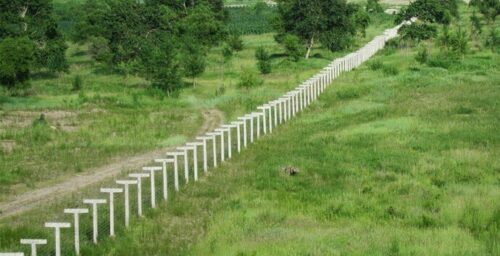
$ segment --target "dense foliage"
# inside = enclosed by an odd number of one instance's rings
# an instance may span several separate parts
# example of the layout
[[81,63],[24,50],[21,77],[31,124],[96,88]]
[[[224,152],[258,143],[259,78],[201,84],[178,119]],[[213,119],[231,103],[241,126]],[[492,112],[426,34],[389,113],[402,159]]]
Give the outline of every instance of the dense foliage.
[[224,23],[227,17],[222,0],[190,1],[149,1],[142,3],[132,0],[111,0],[107,1],[87,0],[82,9],[87,10],[79,23],[74,26],[81,32],[73,39],[77,41],[92,41],[91,50],[95,60],[104,62],[112,67],[132,67],[133,71],[151,81],[152,85],[165,91],[174,91],[182,86],[181,78],[185,76],[193,78],[200,74],[205,68],[204,56],[208,50],[225,38],[226,33]]
[[[29,1],[25,0],[14,0],[12,1],[0,1],[0,39],[2,46],[2,65],[5,69],[2,70],[2,84],[11,87],[19,83],[23,83],[28,80],[30,72],[34,69],[46,69],[52,72],[66,71],[69,67],[65,57],[65,51],[67,47],[64,39],[53,16],[52,1],[48,0]],[[7,52],[11,50],[15,52]]]
[[[298,36],[307,49],[306,58],[308,58],[316,41],[320,42],[326,47],[332,51],[343,49],[350,45],[356,32],[359,30],[363,31],[366,27],[368,20],[366,14],[356,15],[360,11],[365,11],[357,5],[349,3],[344,0],[313,0],[309,1],[291,0],[284,0],[279,2],[278,9],[279,14],[275,23],[275,27],[281,35],[286,34],[292,34]],[[277,35],[277,40],[281,43],[284,36]]]
[[449,24],[453,16],[458,16],[458,9],[456,0],[418,0],[413,2],[406,8],[401,11],[398,15],[396,21],[398,23],[416,17],[421,20],[427,22],[445,24]]
[[258,61],[257,65],[259,69],[262,74],[267,74],[271,73],[272,68],[271,65],[271,60],[269,52],[263,47],[259,47],[256,51],[255,56]]

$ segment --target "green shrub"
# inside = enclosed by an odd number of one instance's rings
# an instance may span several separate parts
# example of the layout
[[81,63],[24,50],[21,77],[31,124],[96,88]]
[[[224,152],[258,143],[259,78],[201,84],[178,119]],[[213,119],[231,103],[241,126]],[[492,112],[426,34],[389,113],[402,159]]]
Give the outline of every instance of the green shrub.
[[257,64],[259,69],[262,74],[267,74],[271,73],[271,68],[270,55],[263,47],[259,47],[256,51],[255,55],[258,61],[258,63]]
[[497,32],[495,26],[492,26],[488,35],[485,42],[485,46],[491,49],[492,51],[497,52],[498,52],[500,45],[500,37]]
[[428,51],[426,47],[425,46],[421,46],[418,50],[416,55],[415,58],[420,64],[423,64],[427,62],[428,58]]
[[253,70],[249,69],[244,69],[241,74],[240,79],[240,81],[238,83],[238,87],[247,89],[262,85],[263,84],[263,80],[260,79],[257,74]]
[[438,67],[446,69],[450,68],[452,65],[459,61],[458,59],[450,55],[446,54],[438,54],[428,58],[427,65],[431,67]]
[[383,64],[380,60],[376,60],[374,61],[373,61],[368,64],[369,68],[373,71],[379,70],[383,68]]
[[215,94],[215,96],[220,96],[224,95],[226,90],[225,86],[222,85],[222,86],[217,87]]
[[236,35],[230,35],[228,38],[227,43],[228,45],[233,51],[238,52],[243,50],[244,46],[243,40],[242,40],[240,36]]
[[286,52],[290,59],[296,62],[299,61],[304,54],[304,48],[300,42],[300,40],[297,36],[288,34],[283,38],[283,43],[286,50]]
[[72,86],[72,90],[75,91],[80,91],[83,87],[83,81],[80,75],[76,75],[73,79]]
[[0,41],[0,86],[3,86],[14,89],[27,87],[30,76],[30,72],[32,68],[35,57],[34,54],[34,44],[27,38],[5,38]]
[[465,55],[468,47],[468,37],[465,31],[463,31],[460,27],[454,32],[450,32],[448,28],[444,27],[442,33],[438,39],[439,44],[443,50],[447,53],[452,53],[461,56]]
[[368,0],[366,6],[366,11],[372,13],[382,13],[384,11],[382,6],[380,5],[379,0]]
[[399,74],[399,69],[395,66],[384,65],[382,69],[383,73],[387,75],[395,75]]
[[437,35],[437,29],[435,25],[424,23],[413,23],[410,25],[406,25],[401,27],[398,32],[401,36],[401,39],[409,41],[414,41],[419,42],[425,40],[427,40],[433,38]]

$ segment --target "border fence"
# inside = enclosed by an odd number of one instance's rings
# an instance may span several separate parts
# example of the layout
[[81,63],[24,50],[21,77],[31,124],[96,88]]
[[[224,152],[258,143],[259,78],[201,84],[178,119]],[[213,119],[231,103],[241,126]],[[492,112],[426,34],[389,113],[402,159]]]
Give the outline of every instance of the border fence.
[[91,196],[73,204],[64,210],[57,220],[45,222],[44,226],[46,230],[43,234],[35,232],[20,240],[18,252],[0,253],[1,256],[48,255],[75,255],[86,254],[80,250],[82,246],[97,246],[100,239],[108,236],[113,237],[127,230],[128,226],[140,221],[146,209],[155,208],[169,200],[169,195],[180,191],[181,187],[191,183],[196,183],[200,176],[210,171],[210,167],[214,167],[240,153],[252,143],[261,137],[274,132],[278,126],[293,118],[318,98],[323,91],[342,73],[354,69],[370,58],[385,46],[387,41],[398,36],[398,31],[401,26],[416,21],[412,19],[385,31],[357,51],[333,61],[314,76],[279,98],[257,107],[256,111],[240,117],[236,120],[196,138],[196,140],[165,154],[163,159],[154,159],[155,165],[145,167],[141,170],[107,184]]

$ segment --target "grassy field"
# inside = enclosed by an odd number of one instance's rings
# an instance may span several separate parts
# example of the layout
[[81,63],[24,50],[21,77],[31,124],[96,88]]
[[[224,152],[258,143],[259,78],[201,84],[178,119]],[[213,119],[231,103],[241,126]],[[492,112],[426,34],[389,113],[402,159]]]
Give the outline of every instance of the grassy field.
[[[248,112],[258,105],[275,97],[304,80],[328,63],[332,58],[344,53],[331,53],[320,48],[314,50],[315,57],[309,61],[291,62],[282,54],[283,50],[274,41],[272,34],[244,36],[245,49],[235,55],[229,63],[222,65],[221,49],[215,48],[208,57],[209,64],[206,71],[197,81],[197,87],[188,87],[175,97],[170,97],[151,89],[146,81],[131,74],[127,76],[110,72],[90,59],[86,52],[87,46],[71,45],[67,53],[71,66],[69,73],[54,77],[35,73],[29,97],[10,97],[0,90],[0,202],[9,199],[15,194],[56,183],[73,175],[86,172],[95,167],[133,155],[182,143],[196,134],[203,121],[200,113],[207,109],[217,108],[223,111],[228,120],[237,115]],[[273,73],[263,77],[263,86],[249,90],[240,90],[237,86],[241,72],[248,68],[256,72],[255,49],[260,46],[266,46],[273,54]],[[386,15],[375,18],[366,38],[360,39],[358,46],[378,34],[392,22]],[[72,91],[72,81],[77,74],[84,79],[83,90]],[[33,125],[43,112],[48,125]]]
[[[196,186],[190,186],[169,205],[150,213],[150,217],[116,240],[105,244],[93,253],[107,255],[134,255],[140,253],[151,255],[475,255],[500,255],[500,159],[500,136],[498,129],[500,122],[500,75],[498,54],[472,47],[471,52],[460,61],[446,68],[417,64],[414,49],[387,49],[361,68],[344,75],[306,112],[271,135],[253,145],[249,150],[215,171]],[[287,176],[280,170],[286,166],[296,166],[301,172],[296,176]],[[432,51],[433,56],[439,51],[434,47]],[[376,67],[381,64],[389,69]]]
[[[415,58],[416,50],[388,48],[358,69],[342,75],[306,112],[253,145],[246,151],[212,172],[195,186],[187,186],[166,205],[155,211],[148,211],[147,218],[136,220],[126,233],[120,230],[117,238],[104,240],[99,247],[84,244],[83,255],[500,255],[500,159],[500,136],[498,129],[500,122],[500,75],[498,54],[474,46],[461,61],[451,63],[447,68],[416,63]],[[168,98],[161,101],[152,96],[140,96],[148,101],[168,102],[174,106],[181,104],[186,111],[207,108],[220,108],[229,119],[292,88],[341,53],[332,54],[317,48],[313,60],[291,63],[277,56],[273,60],[274,72],[266,77],[262,87],[244,91],[235,87],[242,67],[254,66],[253,49],[260,45],[268,45],[276,54],[281,51],[270,34],[244,37],[246,49],[225,66],[225,95],[215,96],[215,92],[221,85],[219,66],[212,64],[206,74],[198,80],[199,86],[185,90],[175,99]],[[3,221],[0,227],[0,248],[12,248],[22,235],[48,235],[41,223],[48,219],[59,219],[62,208],[76,201],[77,196],[43,210]],[[287,176],[281,171],[284,166],[296,166],[301,172],[296,176]],[[379,33],[386,22],[370,29],[368,39]],[[431,42],[431,59],[440,59],[439,50]],[[112,95],[118,98],[131,98],[117,89]],[[213,64],[218,62],[217,48],[210,57]],[[9,105],[10,111],[15,111],[18,104]],[[142,107],[136,107],[131,115],[138,113]],[[147,88],[137,89],[147,95]],[[71,243],[66,243],[66,249],[71,250]]]

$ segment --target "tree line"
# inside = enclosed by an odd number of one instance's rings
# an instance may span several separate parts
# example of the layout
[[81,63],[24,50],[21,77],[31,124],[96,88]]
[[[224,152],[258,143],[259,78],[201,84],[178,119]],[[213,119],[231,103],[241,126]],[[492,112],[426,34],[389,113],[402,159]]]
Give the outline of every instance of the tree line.
[[[63,34],[55,15],[52,0],[1,0],[0,5],[0,85],[10,89],[28,87],[31,74],[35,72],[61,73],[70,70],[65,54],[68,41],[79,44],[89,44],[88,52],[94,60],[117,72],[133,73],[148,80],[152,86],[167,92],[176,91],[184,85],[184,78],[194,78],[203,73],[206,66],[206,57],[211,48],[224,44],[222,51],[224,60],[230,58],[233,52],[243,49],[243,43],[237,35],[230,35],[228,27],[228,13],[222,0],[87,0],[75,5],[66,16],[71,16],[73,21],[72,30]],[[332,51],[342,50],[350,46],[357,35],[363,35],[370,22],[370,13],[384,11],[377,0],[369,0],[365,6],[349,3],[345,0],[280,0],[271,21],[275,31],[275,40],[283,46],[290,59],[294,61],[310,57],[312,49],[318,44]],[[406,28],[406,36],[413,36],[434,30],[428,23],[449,24],[450,19],[458,15],[456,0],[416,0],[400,13],[396,22],[416,16],[423,20],[425,25],[417,24],[418,28]],[[475,0],[471,2],[489,21],[494,20],[498,14],[498,0]],[[270,54],[266,48],[259,48],[255,55],[258,60],[258,67],[262,74],[271,73]]]

